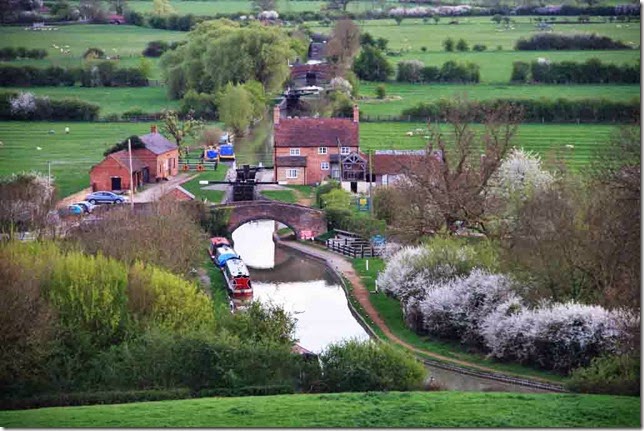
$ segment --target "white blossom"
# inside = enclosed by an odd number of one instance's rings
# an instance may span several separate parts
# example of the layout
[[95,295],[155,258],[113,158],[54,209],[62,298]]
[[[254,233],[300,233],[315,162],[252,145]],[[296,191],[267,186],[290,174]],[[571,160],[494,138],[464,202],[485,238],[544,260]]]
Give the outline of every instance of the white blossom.
[[342,92],[348,95],[351,94],[353,88],[351,84],[345,79],[341,77],[334,77],[330,82],[330,86],[333,90]]
[[12,115],[21,116],[27,116],[35,112],[36,108],[36,98],[33,93],[27,92],[21,92],[15,97],[10,99],[10,110]]
[[513,149],[504,160],[501,164],[497,173],[497,177],[494,182],[498,189],[501,196],[507,198],[511,196],[518,196],[523,200],[532,192],[538,190],[545,190],[553,183],[554,179],[553,175],[542,168],[540,158],[537,154],[521,149]]

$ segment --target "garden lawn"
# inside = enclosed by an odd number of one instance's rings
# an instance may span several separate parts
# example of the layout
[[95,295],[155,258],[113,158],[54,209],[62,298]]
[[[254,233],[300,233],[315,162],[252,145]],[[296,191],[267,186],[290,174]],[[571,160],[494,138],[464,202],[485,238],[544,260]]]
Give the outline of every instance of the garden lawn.
[[[72,97],[96,104],[100,106],[99,116],[103,118],[112,114],[121,115],[125,112],[138,109],[145,113],[156,113],[168,109],[176,110],[179,106],[179,102],[175,100],[168,100],[166,93],[166,88],[161,86],[132,88],[120,87],[85,87],[75,86],[73,87],[32,87],[27,89],[23,88],[5,88],[10,91],[28,91],[40,96],[47,96],[53,99]],[[4,88],[0,88],[0,92],[6,90]]]
[[[371,303],[385,322],[388,328],[399,338],[415,347],[455,359],[469,362],[498,370],[499,372],[528,377],[534,377],[556,382],[561,382],[566,378],[556,373],[517,364],[497,362],[486,358],[482,355],[466,352],[458,342],[451,343],[446,341],[433,340],[417,334],[405,325],[401,307],[399,301],[382,293],[373,293],[368,297]],[[385,263],[382,259],[374,258],[369,258],[369,271],[366,270],[366,259],[352,259],[354,268],[369,291],[374,292],[376,287],[375,282],[379,273],[385,269]]]
[[375,95],[375,88],[382,83],[360,82],[360,94],[364,99],[359,101],[361,114],[373,117],[401,116],[403,110],[422,102],[430,102],[442,99],[452,99],[460,95],[470,100],[507,99],[538,99],[543,98],[550,99],[565,98],[574,100],[588,98],[621,101],[640,100],[640,85],[496,85],[486,84],[470,85],[390,83],[385,84],[388,100],[378,100]]
[[288,190],[266,190],[261,192],[261,194],[269,199],[289,203],[296,203],[297,201],[294,191]]
[[[558,160],[564,161],[569,168],[580,170],[588,166],[595,150],[608,142],[613,132],[617,130],[617,126],[606,125],[568,124],[563,125],[541,124],[521,124],[514,140],[514,146],[539,153],[546,166]],[[425,133],[412,136],[406,136],[406,132],[418,129],[426,130],[427,125],[423,123],[405,122],[382,122],[378,123],[364,122],[360,124],[360,146],[362,151],[390,149],[402,150],[415,149],[422,149],[426,147]],[[441,125],[441,130],[450,136],[448,125]],[[473,125],[474,129],[480,129],[481,125]],[[571,144],[574,148],[566,147]]]
[[439,392],[380,392],[303,395],[287,395],[237,398],[206,398],[189,400],[135,403],[129,404],[38,409],[34,410],[0,412],[0,425],[7,427],[53,427],[60,428],[83,427],[136,428],[149,427],[198,428],[281,427],[333,428],[376,427],[418,428],[433,427],[498,427],[586,427],[640,427],[640,397],[561,394],[527,394],[460,392],[443,391]]
[[[89,172],[91,167],[103,159],[103,152],[108,148],[132,135],[140,136],[149,133],[150,123],[96,123],[50,122],[0,122],[0,176],[23,171],[38,171],[46,175],[48,171],[47,160],[51,161],[51,172],[58,190],[58,197],[63,197],[89,187]],[[66,135],[64,131],[65,126],[70,128],[70,134]],[[50,129],[56,133],[50,134]]]
[[206,200],[211,203],[220,203],[226,193],[222,190],[207,190],[202,187],[208,187],[199,184],[199,180],[223,181],[225,179],[228,166],[224,164],[220,163],[216,171],[205,171],[196,175],[194,178],[187,182],[182,184],[182,187],[195,195],[196,199],[202,200]]

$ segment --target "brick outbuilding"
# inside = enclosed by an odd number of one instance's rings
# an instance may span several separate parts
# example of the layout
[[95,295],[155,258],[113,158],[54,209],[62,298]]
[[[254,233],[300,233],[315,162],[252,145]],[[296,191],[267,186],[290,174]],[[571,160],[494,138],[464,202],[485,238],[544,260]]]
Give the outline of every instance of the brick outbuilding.
[[130,173],[130,158],[127,150],[123,150],[110,154],[102,161],[90,169],[90,183],[93,191],[117,191],[130,189],[130,174],[132,177],[135,189],[140,187],[145,183],[167,179],[178,174],[178,159],[179,155],[177,145],[171,142],[158,132],[156,125],[152,125],[151,133],[138,137],[146,147],[132,150],[132,169]]

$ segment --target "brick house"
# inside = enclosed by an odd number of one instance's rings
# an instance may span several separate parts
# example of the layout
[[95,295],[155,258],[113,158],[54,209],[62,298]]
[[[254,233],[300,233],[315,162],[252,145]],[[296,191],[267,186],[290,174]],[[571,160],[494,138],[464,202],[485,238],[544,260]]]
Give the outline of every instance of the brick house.
[[419,150],[402,151],[392,150],[377,150],[372,156],[372,163],[371,172],[373,176],[374,185],[392,185],[402,177],[407,170],[414,170],[414,168],[425,161],[425,150]]
[[123,150],[110,154],[102,161],[90,169],[90,183],[93,191],[104,190],[117,190],[130,190],[130,176],[132,177],[135,189],[149,182],[156,182],[177,175],[178,171],[178,146],[171,142],[158,132],[156,125],[151,125],[151,133],[139,137],[146,147],[132,150],[132,169],[130,173],[130,163],[128,151]]
[[340,178],[341,165],[340,161],[350,155],[359,153],[359,111],[357,105],[354,105],[353,118],[281,118],[281,112],[279,106],[275,106],[273,111],[274,129],[274,177],[278,182],[286,184],[313,185],[317,184],[328,178]]
[[332,70],[330,65],[326,63],[319,63],[315,64],[295,64],[290,66],[290,74],[291,80],[296,88],[298,87],[311,86],[321,86],[328,85],[332,77]]

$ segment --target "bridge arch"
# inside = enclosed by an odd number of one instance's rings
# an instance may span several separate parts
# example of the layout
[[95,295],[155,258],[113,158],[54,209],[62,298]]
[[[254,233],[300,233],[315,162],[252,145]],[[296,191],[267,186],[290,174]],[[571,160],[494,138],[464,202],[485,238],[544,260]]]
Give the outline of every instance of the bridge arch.
[[270,200],[258,200],[254,201],[231,202],[227,204],[217,205],[213,206],[213,209],[224,209],[229,210],[228,229],[231,233],[239,227],[251,221],[266,220],[273,220],[284,224],[294,231],[297,238],[301,238],[302,231],[311,231],[315,237],[327,231],[327,225],[325,216],[323,211],[307,207],[302,205],[292,204]]

